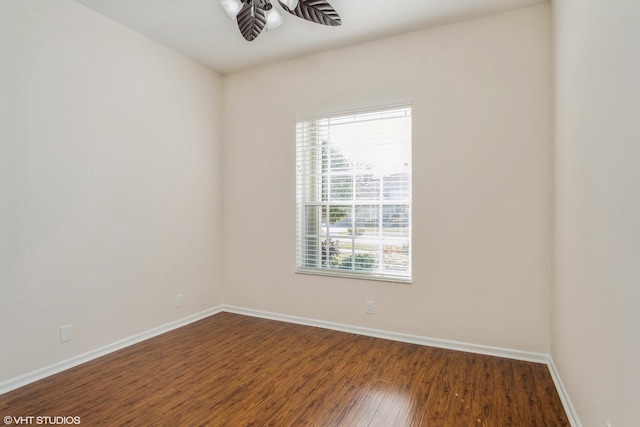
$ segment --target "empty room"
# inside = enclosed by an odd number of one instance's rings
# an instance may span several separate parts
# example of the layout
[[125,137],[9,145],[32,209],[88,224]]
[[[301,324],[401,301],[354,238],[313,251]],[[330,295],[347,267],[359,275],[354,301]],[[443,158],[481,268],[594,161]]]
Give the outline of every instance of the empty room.
[[0,0],[0,425],[169,426],[518,426],[633,427],[640,418],[640,89],[640,2],[627,0],[69,0]]

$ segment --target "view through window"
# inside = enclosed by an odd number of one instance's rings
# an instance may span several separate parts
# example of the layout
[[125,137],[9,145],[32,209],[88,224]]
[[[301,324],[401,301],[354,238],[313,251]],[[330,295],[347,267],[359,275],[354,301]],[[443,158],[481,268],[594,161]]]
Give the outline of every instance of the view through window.
[[411,278],[411,106],[403,105],[378,109],[301,119],[296,122],[297,156],[297,267],[298,272],[409,282]]

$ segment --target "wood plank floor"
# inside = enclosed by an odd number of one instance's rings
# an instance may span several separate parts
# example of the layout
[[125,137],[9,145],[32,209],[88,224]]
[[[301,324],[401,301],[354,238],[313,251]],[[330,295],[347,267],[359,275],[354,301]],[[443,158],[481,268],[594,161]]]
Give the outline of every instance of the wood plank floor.
[[78,416],[82,426],[349,426],[430,426],[496,426],[569,426],[568,421],[546,365],[421,346],[227,313],[220,313],[208,318],[127,348],[0,396],[0,419],[9,416]]

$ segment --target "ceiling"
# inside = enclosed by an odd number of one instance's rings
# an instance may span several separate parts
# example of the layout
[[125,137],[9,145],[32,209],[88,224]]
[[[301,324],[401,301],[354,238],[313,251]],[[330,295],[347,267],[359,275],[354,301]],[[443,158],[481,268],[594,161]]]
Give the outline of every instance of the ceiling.
[[234,21],[229,18],[218,0],[75,0],[121,24],[197,61],[218,72],[224,74],[270,63],[422,29],[429,27],[544,3],[549,0],[328,0],[341,16],[342,25],[338,27],[328,27],[305,21],[287,13],[273,0],[274,7],[283,15],[285,21],[282,26],[269,32],[265,31],[255,40],[249,43],[242,37]]

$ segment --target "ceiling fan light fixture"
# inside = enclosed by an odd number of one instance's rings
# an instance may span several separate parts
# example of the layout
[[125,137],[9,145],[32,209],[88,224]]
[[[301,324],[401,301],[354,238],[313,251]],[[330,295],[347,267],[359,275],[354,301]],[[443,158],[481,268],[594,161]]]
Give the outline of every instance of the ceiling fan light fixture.
[[243,6],[242,0],[221,0],[221,4],[231,19],[236,20],[236,18]]
[[299,2],[299,0],[285,0],[284,2],[287,7],[291,10],[294,10],[297,6]]
[[274,29],[282,25],[284,21],[283,17],[272,7],[266,11],[266,26],[268,30]]
[[[248,42],[256,39],[266,26],[268,30],[279,27],[283,22],[283,18],[274,8],[271,2],[276,0],[220,0],[222,4],[231,18],[236,20],[241,34]],[[290,14],[302,19],[322,25],[333,26],[341,26],[341,19],[337,11],[329,4],[328,0],[277,0],[277,2],[282,9]]]

